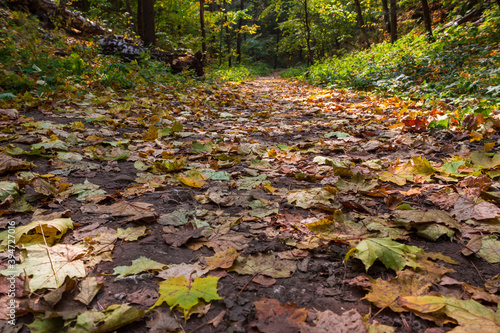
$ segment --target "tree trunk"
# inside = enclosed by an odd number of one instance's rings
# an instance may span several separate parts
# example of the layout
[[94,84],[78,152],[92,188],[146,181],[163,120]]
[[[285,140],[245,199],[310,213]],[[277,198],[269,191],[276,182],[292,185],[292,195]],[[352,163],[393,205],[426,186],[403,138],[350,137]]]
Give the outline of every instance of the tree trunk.
[[305,23],[306,33],[306,39],[308,55],[308,65],[312,65],[313,61],[312,48],[311,50],[310,39],[310,30],[308,12],[308,5],[307,0],[304,0]]
[[143,28],[143,35],[140,36],[146,46],[155,45],[156,40],[155,39],[155,23],[154,0],[142,0]]
[[[219,66],[223,65],[222,64],[223,52],[223,46],[224,24],[224,19],[225,18],[221,19],[220,29],[220,33],[219,50]],[[225,8],[221,8],[221,11],[225,10],[223,9]]]
[[370,45],[368,37],[364,27],[364,20],[362,15],[362,11],[361,7],[360,0],[354,0],[357,16],[357,20],[361,33],[362,38],[367,47],[371,46]]
[[60,25],[62,22],[62,28],[71,34],[84,35],[88,35],[92,36],[97,35],[108,35],[112,34],[111,30],[105,28],[85,18],[80,14],[67,9],[62,9],[52,1],[44,0],[7,0],[6,2],[9,8],[19,10],[28,11],[36,15],[45,22],[49,23],[52,27]]
[[390,21],[389,14],[388,1],[386,0],[382,0],[382,4],[384,15],[384,21],[387,33],[390,33]]
[[137,25],[136,30],[137,28],[137,33],[141,38],[142,40],[142,36],[144,35],[144,23],[143,16],[144,18],[143,11],[143,1],[145,0],[138,0],[137,7]]
[[224,14],[225,12],[224,18],[225,26],[226,24],[225,31],[225,36],[227,48],[228,63],[228,67],[231,68],[232,64],[231,47],[231,38],[229,28],[229,26],[227,22],[228,21],[227,16],[227,2],[228,1],[224,0],[223,4],[224,6]]
[[203,57],[206,57],[207,51],[206,33],[205,28],[205,19],[204,14],[205,0],[199,0],[200,10],[199,15],[200,13],[200,25],[202,40],[202,49]]
[[[243,20],[240,16],[238,23],[237,42],[236,48],[237,56],[237,63],[240,64],[241,62],[241,50],[242,38],[242,34],[241,30],[243,25]],[[244,9],[244,0],[240,0],[240,10],[243,11]]]
[[428,35],[428,37],[432,39],[432,31],[431,18],[429,6],[427,0],[421,0],[422,4],[423,14],[424,21],[424,25]]
[[496,2],[500,8],[500,0],[496,0]]
[[130,0],[126,0],[125,2],[126,6],[126,9],[128,13],[131,17],[133,31],[137,33],[137,26],[135,22],[133,12],[131,7]]
[[390,35],[391,39],[391,43],[397,42],[397,0],[390,0],[390,10],[391,30]]
[[278,63],[278,54],[279,50],[280,34],[281,33],[280,29],[276,29],[277,33],[276,38],[276,45],[275,56],[273,69],[277,69]]

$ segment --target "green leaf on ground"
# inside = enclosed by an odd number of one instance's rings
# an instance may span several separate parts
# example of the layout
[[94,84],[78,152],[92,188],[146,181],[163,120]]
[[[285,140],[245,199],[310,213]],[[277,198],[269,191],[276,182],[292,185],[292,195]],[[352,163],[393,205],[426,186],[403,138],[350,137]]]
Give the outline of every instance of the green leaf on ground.
[[362,240],[356,247],[351,249],[346,256],[347,260],[352,254],[363,262],[367,271],[372,265],[378,259],[388,268],[398,271],[402,270],[404,267],[409,266],[413,268],[418,268],[419,266],[416,255],[425,253],[424,251],[418,247],[414,246],[409,246],[391,240],[387,238],[369,238],[371,239]]
[[210,276],[205,278],[200,278],[198,277],[191,282],[185,276],[180,276],[176,277],[172,277],[159,283],[159,290],[160,296],[156,303],[152,307],[160,306],[164,301],[173,309],[178,306],[184,313],[184,317],[187,318],[190,310],[199,303],[201,298],[206,302],[222,299],[217,292],[217,285],[219,277]]

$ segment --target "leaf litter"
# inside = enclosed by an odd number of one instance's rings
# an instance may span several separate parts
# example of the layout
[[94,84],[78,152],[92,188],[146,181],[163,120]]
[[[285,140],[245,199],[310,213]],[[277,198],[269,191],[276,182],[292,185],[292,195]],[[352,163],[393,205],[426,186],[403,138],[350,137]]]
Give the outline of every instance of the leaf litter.
[[[16,138],[27,136],[26,144],[2,140],[0,148],[0,223],[5,229],[0,235],[1,245],[5,252],[1,274],[7,275],[9,249],[16,244],[19,321],[33,331],[100,332],[228,332],[315,332],[368,332],[474,331],[480,322],[482,332],[499,332],[500,322],[498,310],[500,235],[500,156],[496,131],[482,145],[455,124],[448,135],[425,129],[426,123],[411,121],[433,114],[416,102],[360,95],[347,91],[328,91],[271,76],[244,83],[213,83],[206,88],[189,87],[170,93],[163,87],[149,87],[126,99],[111,90],[86,99],[84,104],[60,101],[55,106],[17,106],[19,129],[9,129]],[[10,220],[17,224],[13,235],[7,228]],[[1,302],[7,301],[7,291],[1,290]],[[4,312],[0,320],[9,320]]]

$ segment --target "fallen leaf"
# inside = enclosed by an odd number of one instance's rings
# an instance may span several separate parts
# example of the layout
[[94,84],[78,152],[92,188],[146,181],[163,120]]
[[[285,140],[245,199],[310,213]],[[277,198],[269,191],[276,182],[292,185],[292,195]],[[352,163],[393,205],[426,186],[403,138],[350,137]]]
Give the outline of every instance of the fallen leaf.
[[[456,321],[460,326],[455,329],[458,332],[500,332],[500,320],[497,313],[490,309],[473,300],[462,300],[457,298],[445,296],[409,296],[403,297],[398,300],[402,306],[411,310],[418,315],[427,319],[433,320],[440,325],[446,323]],[[443,319],[441,314],[447,316]]]
[[216,253],[213,257],[204,257],[204,258],[208,265],[208,270],[214,270],[219,268],[226,269],[231,267],[236,259],[239,255],[235,248],[230,247],[224,251]]
[[318,312],[315,322],[315,326],[312,327],[304,324],[301,325],[300,333],[364,333],[368,332],[362,317],[354,308],[340,315],[338,315],[329,310],[322,312]]
[[209,270],[204,268],[200,265],[196,263],[194,264],[180,263],[182,264],[174,264],[170,265],[168,269],[163,270],[158,273],[158,277],[166,280],[173,277],[183,276],[188,279],[193,279],[197,277],[200,277],[206,274]]
[[293,204],[297,206],[305,209],[310,208],[318,204],[328,206],[332,206],[332,202],[330,200],[335,200],[335,195],[323,188],[313,188],[311,189],[294,191],[290,191],[287,199],[288,203]]
[[254,303],[256,310],[256,320],[250,325],[257,328],[258,328],[260,332],[273,333],[279,333],[286,332],[292,333],[300,331],[300,325],[306,321],[308,310],[304,308],[297,308],[296,303],[286,303],[282,306],[279,301],[274,299],[262,298],[262,299]]
[[[82,277],[86,275],[84,263],[80,258],[87,253],[87,249],[79,246],[64,244],[58,244],[51,247],[37,244],[25,247],[25,253],[21,264],[16,265],[15,277],[24,272],[30,278],[28,281],[28,289],[33,292],[40,289],[58,288],[62,285],[67,277],[73,278]],[[0,272],[3,275],[12,275],[12,272],[5,270]]]
[[260,274],[275,278],[283,278],[292,276],[296,269],[296,265],[293,261],[287,260],[280,260],[273,254],[266,254],[258,253],[258,254],[245,257],[238,257],[234,265],[231,270],[243,275],[247,274],[250,275]]
[[150,333],[176,332],[181,328],[181,326],[177,319],[174,318],[169,310],[155,310],[151,319],[146,322],[148,328]]
[[171,310],[177,306],[183,310],[186,319],[191,309],[200,302],[200,298],[207,302],[222,299],[217,293],[217,283],[220,278],[211,276],[204,278],[197,278],[192,281],[183,276],[176,277],[172,277],[159,283],[159,290],[160,296],[156,303],[152,307],[156,307],[165,302],[169,305]]
[[428,294],[433,281],[433,279],[408,270],[398,272],[397,277],[387,281],[380,278],[374,280],[370,280],[370,292],[364,297],[380,309],[388,307],[395,312],[402,312],[406,310],[397,302],[398,297],[411,296],[420,296]]
[[89,305],[93,299],[97,294],[103,285],[103,279],[99,279],[95,277],[88,277],[81,281],[79,288],[80,292],[74,299],[86,305]]
[[68,321],[68,333],[74,333],[87,332],[98,333],[111,332],[140,319],[147,313],[145,310],[138,310],[126,304],[113,304],[106,308],[103,312],[93,309],[78,315],[76,319]]
[[406,265],[415,268],[420,267],[416,260],[416,254],[423,253],[423,250],[415,246],[409,246],[391,240],[386,238],[371,238],[369,239],[363,240],[354,248],[353,248],[347,253],[346,258],[347,259],[353,254],[363,262],[367,271],[378,258],[387,268],[391,268],[396,271],[402,270]]
[[15,158],[5,154],[0,154],[0,175],[10,171],[25,170],[27,170],[34,167],[34,164],[30,162],[27,162],[17,158]]
[[161,270],[168,265],[160,263],[156,261],[141,256],[140,258],[133,260],[131,266],[119,266],[114,268],[113,274],[118,276],[116,278],[124,278],[125,276],[132,275],[147,271],[157,271]]
[[126,229],[118,228],[116,233],[116,237],[125,241],[134,241],[138,240],[138,238],[145,236],[147,228],[145,226],[141,226],[139,227],[131,227]]

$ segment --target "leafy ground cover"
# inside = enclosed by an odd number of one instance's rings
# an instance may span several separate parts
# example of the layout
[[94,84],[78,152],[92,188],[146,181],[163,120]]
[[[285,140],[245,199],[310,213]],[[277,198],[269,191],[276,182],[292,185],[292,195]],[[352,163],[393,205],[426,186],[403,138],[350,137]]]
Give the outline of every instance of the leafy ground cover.
[[[500,325],[498,308],[500,284],[500,191],[499,115],[450,118],[448,130],[428,130],[429,120],[439,121],[446,109],[392,97],[363,96],[346,90],[326,90],[272,76],[238,83],[196,82],[189,76],[172,77],[160,64],[123,63],[97,56],[82,58],[85,80],[78,82],[78,75],[62,76],[53,90],[38,82],[51,65],[24,74],[30,88],[2,87],[0,149],[0,212],[2,257],[0,275],[15,276],[16,331],[44,332],[325,332],[336,326],[339,332],[424,332],[465,331],[498,332]],[[107,84],[101,78],[102,63],[127,68],[119,73],[130,86]],[[1,70],[23,69],[37,58],[2,55],[11,62]],[[9,288],[0,289],[1,319],[8,326]],[[79,41],[73,40],[53,62],[68,60]],[[20,14],[5,13],[3,23],[10,26]],[[13,254],[17,259],[16,265],[8,261]]]
[[208,69],[207,77],[212,80],[221,80],[235,82],[240,82],[253,79],[262,76],[266,76],[272,73],[272,70],[268,66],[263,63],[255,63],[253,64],[249,64],[233,66],[229,68],[225,67],[213,67]]
[[429,103],[437,101],[446,102],[464,114],[469,112],[482,113],[486,116],[500,105],[500,84],[499,67],[500,63],[499,34],[497,27],[500,21],[500,11],[496,6],[485,12],[484,20],[480,23],[452,26],[434,32],[435,40],[430,41],[422,34],[411,33],[403,36],[393,44],[386,42],[374,45],[368,50],[351,53],[323,61],[307,69],[307,77],[302,70],[293,69],[282,73],[287,77],[296,76],[306,81],[335,89],[348,89],[372,91],[387,95],[396,95],[424,101]]

